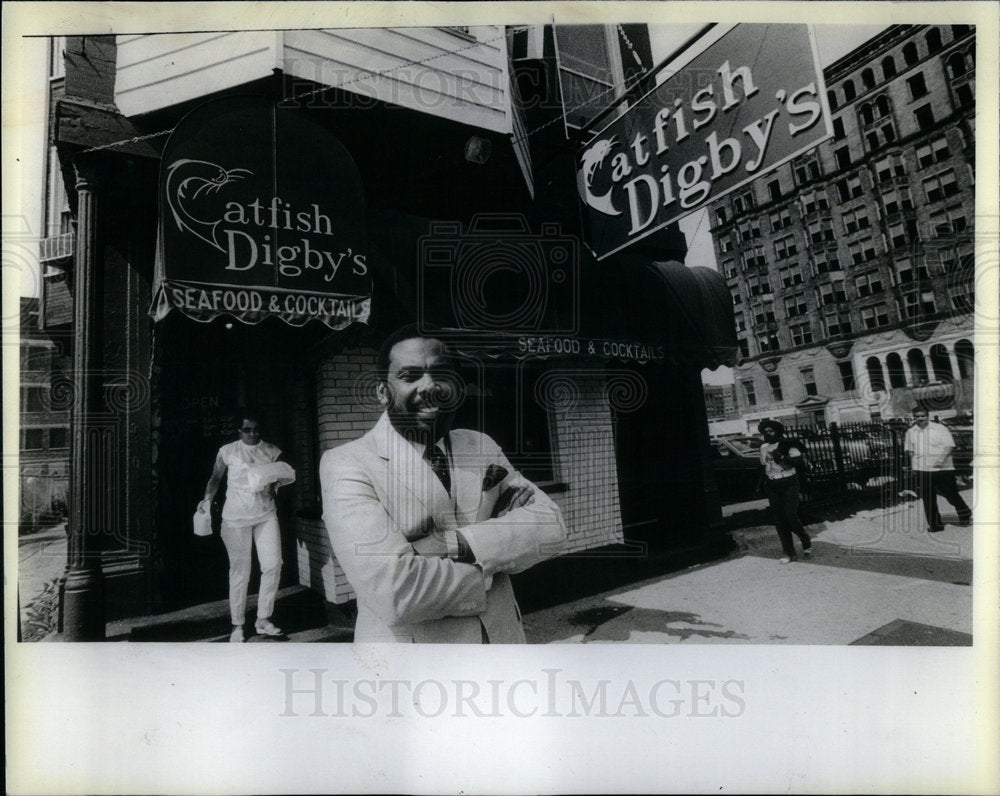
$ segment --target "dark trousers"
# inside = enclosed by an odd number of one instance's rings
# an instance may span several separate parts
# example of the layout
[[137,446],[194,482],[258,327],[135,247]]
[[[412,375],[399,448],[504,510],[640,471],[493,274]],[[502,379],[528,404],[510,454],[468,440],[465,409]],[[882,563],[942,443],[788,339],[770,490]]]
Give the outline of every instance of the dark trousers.
[[957,511],[960,521],[968,520],[972,513],[971,509],[959,495],[953,469],[944,471],[914,471],[918,485],[927,521],[931,528],[938,528],[942,526],[942,522],[937,506],[937,495],[941,494]]
[[798,535],[804,550],[811,548],[811,541],[798,516],[799,492],[799,478],[794,476],[773,480],[765,477],[765,490],[774,515],[775,526],[785,555],[791,558],[795,558],[795,552],[792,534]]

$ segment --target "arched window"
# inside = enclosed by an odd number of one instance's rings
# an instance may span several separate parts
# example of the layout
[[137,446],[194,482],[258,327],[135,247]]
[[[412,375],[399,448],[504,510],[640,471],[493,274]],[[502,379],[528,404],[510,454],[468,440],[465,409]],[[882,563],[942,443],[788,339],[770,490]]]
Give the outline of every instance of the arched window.
[[866,103],[860,109],[859,116],[862,124],[867,125],[871,124],[874,120],[874,113],[870,104]]
[[919,57],[916,45],[914,42],[908,42],[903,48],[903,55],[906,65],[912,65],[916,63]]
[[881,68],[883,73],[884,79],[888,80],[896,75],[897,71],[894,59],[891,55],[884,58],[881,63]]
[[960,52],[956,51],[949,56],[946,62],[946,67],[950,78],[954,79],[962,76],[967,72],[964,54]]
[[879,118],[886,116],[890,113],[890,109],[889,100],[887,96],[883,94],[876,99],[875,104],[876,111]]
[[970,63],[975,66],[976,61],[975,46],[969,48],[966,52]]
[[890,386],[894,388],[902,388],[907,386],[903,366],[902,360],[898,353],[889,353],[886,359],[886,367],[888,374]]
[[939,381],[953,381],[954,377],[948,352],[945,346],[939,343],[932,346],[930,350],[930,357],[935,377]]
[[926,363],[925,357],[922,350],[915,348],[907,352],[907,362],[910,368],[911,377],[915,386],[919,386],[928,383],[930,379]]
[[870,386],[872,390],[885,390],[885,380],[881,364],[877,357],[873,356],[866,359],[866,367]]
[[861,74],[861,79],[865,89],[869,90],[875,87],[876,82],[873,70],[870,68],[865,68]]
[[845,97],[845,101],[853,100],[856,96],[856,92],[855,87],[852,80],[846,80],[843,84],[844,95]]
[[955,351],[958,361],[961,378],[973,378],[974,374],[974,349],[972,343],[966,339],[960,339],[955,345]]
[[942,46],[941,32],[937,27],[933,27],[926,33],[925,38],[929,54],[933,54],[941,50]]
[[829,104],[831,111],[836,109],[838,107],[836,94],[834,90],[830,89],[827,93],[828,104]]

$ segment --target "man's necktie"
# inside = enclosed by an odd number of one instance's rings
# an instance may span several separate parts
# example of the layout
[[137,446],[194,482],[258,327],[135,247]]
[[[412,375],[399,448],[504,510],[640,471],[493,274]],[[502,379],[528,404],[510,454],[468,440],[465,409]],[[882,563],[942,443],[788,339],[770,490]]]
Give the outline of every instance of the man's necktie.
[[432,469],[439,479],[449,495],[451,486],[447,455],[439,448],[435,445],[429,445],[429,458]]

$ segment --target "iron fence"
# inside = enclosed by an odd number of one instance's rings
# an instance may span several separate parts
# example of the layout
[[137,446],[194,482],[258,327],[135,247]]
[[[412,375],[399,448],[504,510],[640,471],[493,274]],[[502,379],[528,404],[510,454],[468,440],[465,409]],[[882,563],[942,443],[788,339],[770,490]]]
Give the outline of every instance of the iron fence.
[[[843,423],[832,423],[826,427],[800,427],[790,431],[806,446],[810,469],[809,480],[814,490],[826,487],[845,494],[853,483],[861,487],[895,482],[900,490],[907,488],[906,456],[904,452],[904,440],[909,424],[901,421],[877,421]],[[952,454],[957,476],[969,479],[973,473],[972,429],[950,428],[955,444]]]

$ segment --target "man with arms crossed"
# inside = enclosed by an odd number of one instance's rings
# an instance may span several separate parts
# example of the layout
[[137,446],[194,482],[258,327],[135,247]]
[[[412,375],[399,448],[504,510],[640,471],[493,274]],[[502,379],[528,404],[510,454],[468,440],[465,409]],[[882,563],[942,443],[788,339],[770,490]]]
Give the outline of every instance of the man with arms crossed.
[[500,448],[490,437],[471,430],[451,429],[459,393],[455,370],[444,343],[407,326],[388,338],[377,356],[378,396],[386,411],[366,436],[324,453],[320,466],[324,519],[334,552],[356,594],[358,607],[354,641],[466,643],[523,643],[525,638],[508,573],[517,573],[562,552],[566,532],[558,507],[540,490],[515,471]]
[[967,526],[971,523],[972,510],[958,494],[951,452],[955,445],[952,435],[945,425],[928,420],[928,409],[918,406],[913,412],[915,424],[907,430],[904,440],[904,450],[916,478],[930,532],[939,532],[945,530],[937,506],[937,493],[942,494],[957,511],[960,525]]

